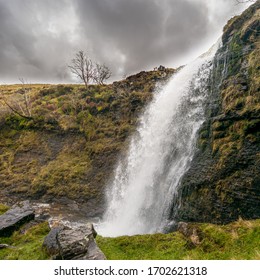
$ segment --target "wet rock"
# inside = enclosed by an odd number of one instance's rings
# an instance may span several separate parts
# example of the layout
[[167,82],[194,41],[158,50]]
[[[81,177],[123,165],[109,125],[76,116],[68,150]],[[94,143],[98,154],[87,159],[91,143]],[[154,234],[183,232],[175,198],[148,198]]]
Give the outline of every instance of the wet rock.
[[53,228],[50,232],[46,237],[44,241],[43,246],[48,254],[54,259],[73,260],[102,260],[106,259],[104,255],[97,245],[95,241],[96,233],[92,224],[87,224],[74,227],[70,226],[65,226],[62,228]]
[[[240,216],[244,219],[256,219],[260,217],[260,174],[259,170],[260,162],[259,156],[260,150],[260,139],[259,135],[260,113],[256,105],[259,100],[259,88],[258,84],[259,78],[259,62],[258,58],[259,48],[259,37],[256,32],[260,27],[259,19],[260,1],[257,1],[240,16],[231,20],[224,30],[223,38],[223,44],[217,52],[213,62],[212,74],[210,78],[209,88],[211,89],[209,94],[208,103],[205,107],[205,121],[201,129],[197,144],[198,148],[188,170],[183,177],[178,187],[178,194],[173,197],[170,219],[177,221],[225,224],[237,220]],[[251,102],[248,106],[248,94],[250,95]]]
[[35,216],[34,211],[31,207],[28,201],[26,201],[14,205],[14,206],[2,215],[0,217],[0,236],[9,236],[22,225],[34,219]]
[[165,233],[170,233],[178,230],[178,224],[180,224],[174,221],[170,221],[164,226],[163,231]]

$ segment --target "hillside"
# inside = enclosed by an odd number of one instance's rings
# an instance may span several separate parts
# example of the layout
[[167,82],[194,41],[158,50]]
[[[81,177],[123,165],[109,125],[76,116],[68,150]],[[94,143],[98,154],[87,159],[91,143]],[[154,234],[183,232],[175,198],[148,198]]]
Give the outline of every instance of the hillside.
[[[144,106],[151,100],[155,88],[163,84],[174,72],[173,68],[159,71],[142,72],[110,85],[89,85],[87,89],[80,85],[12,85],[0,86],[1,97],[0,118],[0,194],[3,202],[11,204],[15,201],[26,198],[40,200],[44,202],[55,200],[67,204],[69,199],[74,200],[83,205],[88,216],[96,216],[102,213],[104,206],[103,196],[104,188],[112,174],[118,158],[126,146],[126,139],[134,130],[138,122],[138,118]],[[29,99],[28,105],[31,116],[29,115],[24,99],[25,94]],[[25,113],[25,118],[9,109],[7,104],[21,114]]]

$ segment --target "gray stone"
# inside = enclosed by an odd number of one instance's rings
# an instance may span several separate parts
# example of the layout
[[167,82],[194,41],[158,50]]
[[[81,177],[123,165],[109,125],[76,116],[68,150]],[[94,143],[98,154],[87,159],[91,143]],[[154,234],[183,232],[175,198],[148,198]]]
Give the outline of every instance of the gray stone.
[[22,225],[34,219],[35,216],[34,211],[31,207],[28,201],[26,201],[14,205],[14,206],[2,215],[0,217],[0,236],[9,236]]
[[102,260],[106,259],[104,255],[97,245],[95,241],[96,233],[92,224],[85,224],[87,225],[72,226],[68,226],[61,228],[53,228],[50,232],[46,237],[44,241],[43,246],[48,254],[54,259],[73,260]]
[[56,228],[52,228],[51,230],[45,238],[43,243],[43,247],[46,251],[48,255],[52,256],[53,259],[58,259],[60,254],[58,240],[57,241],[58,235],[58,233],[63,229],[59,227]]
[[10,245],[6,244],[0,244],[0,249],[4,249],[10,247]]
[[105,260],[106,258],[104,254],[97,245],[94,239],[92,239],[89,243],[87,254],[85,255],[85,259],[92,260]]

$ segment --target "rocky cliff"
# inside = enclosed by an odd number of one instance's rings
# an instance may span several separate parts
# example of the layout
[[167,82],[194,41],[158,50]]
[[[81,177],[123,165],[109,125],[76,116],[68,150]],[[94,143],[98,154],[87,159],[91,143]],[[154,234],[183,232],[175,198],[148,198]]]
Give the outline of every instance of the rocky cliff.
[[232,18],[225,27],[222,39],[222,45],[215,56],[213,70],[209,84],[210,94],[207,106],[207,120],[201,129],[198,141],[198,151],[189,170],[182,180],[172,208],[171,218],[184,221],[224,223],[241,218],[253,219],[260,217],[260,96],[260,38],[260,1],[257,1],[240,16]]

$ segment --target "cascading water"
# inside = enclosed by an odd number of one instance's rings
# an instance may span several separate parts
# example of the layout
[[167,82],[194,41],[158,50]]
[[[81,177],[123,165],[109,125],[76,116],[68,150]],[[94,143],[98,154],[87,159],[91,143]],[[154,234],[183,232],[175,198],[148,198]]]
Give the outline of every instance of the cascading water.
[[129,235],[151,233],[161,231],[167,220],[173,197],[181,178],[187,170],[195,152],[198,131],[204,120],[204,106],[207,96],[207,84],[212,65],[211,61],[218,47],[214,46],[211,50],[180,70],[161,91],[155,94],[154,100],[146,109],[141,119],[141,123],[136,133],[132,138],[127,157],[118,164],[113,182],[107,193],[108,207],[102,221],[98,226],[98,232],[104,236],[112,236]]

